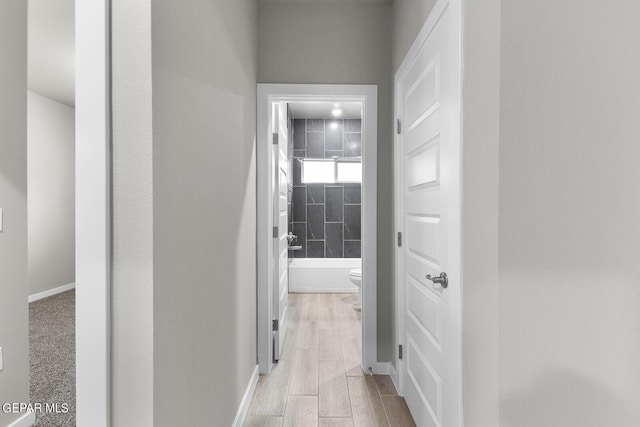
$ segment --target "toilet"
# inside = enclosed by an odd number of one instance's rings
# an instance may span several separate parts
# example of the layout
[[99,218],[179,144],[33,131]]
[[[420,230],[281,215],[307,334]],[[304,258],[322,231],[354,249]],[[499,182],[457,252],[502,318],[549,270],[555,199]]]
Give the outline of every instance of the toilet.
[[362,290],[361,286],[362,278],[362,272],[361,268],[351,269],[349,273],[349,278],[352,283],[358,287],[358,297],[357,302],[352,306],[356,310],[361,310],[361,300]]

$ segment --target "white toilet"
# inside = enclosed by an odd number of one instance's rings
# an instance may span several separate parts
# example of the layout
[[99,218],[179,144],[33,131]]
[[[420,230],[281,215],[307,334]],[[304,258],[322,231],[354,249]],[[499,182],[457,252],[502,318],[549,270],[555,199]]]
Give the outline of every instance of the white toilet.
[[358,297],[357,302],[352,307],[357,310],[361,310],[361,300],[362,290],[361,286],[362,278],[362,273],[361,268],[351,269],[349,273],[349,278],[352,283],[358,287]]

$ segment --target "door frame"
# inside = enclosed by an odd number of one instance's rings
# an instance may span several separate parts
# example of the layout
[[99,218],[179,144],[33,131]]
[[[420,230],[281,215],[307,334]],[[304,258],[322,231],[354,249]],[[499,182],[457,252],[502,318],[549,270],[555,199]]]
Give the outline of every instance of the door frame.
[[111,0],[106,0],[92,1],[76,1],[75,8],[76,96],[76,320],[76,413],[77,425],[85,426],[108,427],[111,423],[111,238],[112,211],[111,206],[111,81],[110,68]]
[[[455,192],[452,198],[455,202],[449,206],[449,214],[453,216],[453,226],[449,231],[450,244],[449,253],[453,252],[452,263],[449,267],[449,276],[459,277],[459,295],[457,315],[460,327],[456,338],[459,342],[460,354],[449,369],[459,370],[459,415],[460,425],[464,425],[463,412],[463,373],[462,356],[464,352],[462,336],[462,303],[464,292],[462,249],[462,161],[462,36],[462,0],[438,0],[417,36],[394,77],[394,117],[398,118],[401,111],[399,95],[399,82],[412,64],[421,48],[428,39],[444,12],[448,9],[450,14],[450,25],[449,44],[451,63],[451,108],[449,126],[450,142],[453,148],[452,153],[457,159],[459,174],[453,177],[452,187]],[[405,333],[404,314],[404,290],[402,284],[403,267],[402,256],[402,248],[396,245],[395,250],[396,273],[395,277],[396,299],[396,329],[398,344],[406,344],[402,341]],[[401,171],[402,148],[399,143],[402,136],[396,132],[394,136],[394,174],[395,206],[394,211],[396,233],[401,231],[403,223],[401,210],[403,205]],[[395,360],[396,372],[393,372],[399,394],[404,395],[405,387],[401,373],[404,362],[396,353]]]
[[362,195],[362,277],[367,286],[362,288],[362,354],[363,368],[374,373],[388,373],[389,363],[378,362],[377,355],[377,141],[377,85],[278,84],[257,84],[257,242],[258,246],[257,255],[257,327],[258,339],[257,346],[259,370],[261,374],[269,374],[272,368],[273,343],[271,339],[271,320],[273,316],[272,290],[274,286],[272,276],[273,247],[272,243],[273,205],[271,194],[272,188],[272,166],[270,136],[271,132],[272,102],[315,101],[345,102],[350,101],[363,102],[363,137],[362,152],[363,172]]

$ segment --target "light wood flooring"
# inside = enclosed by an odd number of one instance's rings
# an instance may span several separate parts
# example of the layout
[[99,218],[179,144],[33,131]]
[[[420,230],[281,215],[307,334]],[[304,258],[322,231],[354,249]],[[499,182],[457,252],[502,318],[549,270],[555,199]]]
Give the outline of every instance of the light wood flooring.
[[361,366],[361,314],[351,308],[357,296],[350,294],[289,294],[289,324],[280,361],[268,376],[260,376],[245,425],[251,427],[289,426],[294,427],[341,427],[345,426],[364,427],[390,426],[394,427],[415,426],[404,399],[398,396],[389,375],[364,375]]

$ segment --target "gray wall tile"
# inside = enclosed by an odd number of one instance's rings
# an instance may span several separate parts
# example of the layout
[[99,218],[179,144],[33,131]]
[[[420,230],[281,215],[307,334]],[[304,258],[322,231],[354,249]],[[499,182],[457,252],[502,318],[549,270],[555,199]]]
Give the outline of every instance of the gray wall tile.
[[325,188],[324,184],[307,184],[307,197],[306,204],[324,204],[325,200]]
[[325,258],[325,241],[308,241],[307,258]]
[[361,133],[344,133],[344,157],[357,157],[361,156]]
[[303,119],[294,119],[294,150],[306,150],[306,121]]
[[306,120],[307,132],[324,132],[324,119],[308,119],[310,120]]
[[361,205],[344,205],[344,227],[345,239],[350,239],[361,240]]
[[324,205],[307,205],[307,239],[322,240],[324,239],[324,230],[325,226],[324,215]]
[[343,151],[343,120],[325,120],[325,151],[334,150]]
[[343,212],[343,204],[344,206],[343,197],[343,187],[333,187],[325,186],[325,203],[326,207],[325,212],[325,222],[343,222],[344,217]]
[[[291,251],[289,255],[297,258],[346,257],[359,257],[361,250],[360,236],[361,184],[301,184],[301,163],[292,158],[292,180],[295,186],[292,196],[291,220],[296,221],[289,226],[299,238],[298,243],[303,246],[303,251]],[[293,123],[294,150],[292,155],[297,158],[310,158],[355,157],[361,155],[361,147],[360,120],[313,120],[295,119]],[[331,128],[331,122],[338,122],[337,130]]]
[[293,191],[293,222],[304,222],[307,220],[306,211],[307,200],[306,199],[306,187],[302,186],[294,186]]
[[325,254],[327,258],[342,258],[344,254],[343,247],[343,223],[326,223],[325,248]]
[[307,132],[307,147],[306,151],[307,157],[314,158],[324,158],[325,151],[324,144],[324,133],[320,132]]
[[296,159],[292,159],[293,165],[293,185],[300,185],[302,184],[301,177],[301,162]]
[[344,184],[344,204],[361,204],[361,184]]
[[339,150],[333,150],[331,151],[325,151],[325,158],[340,157],[344,157],[343,151]]
[[361,258],[361,240],[354,241],[344,240],[344,258]]
[[361,120],[359,119],[347,119],[345,120],[344,121],[344,131],[347,132],[361,132]]

